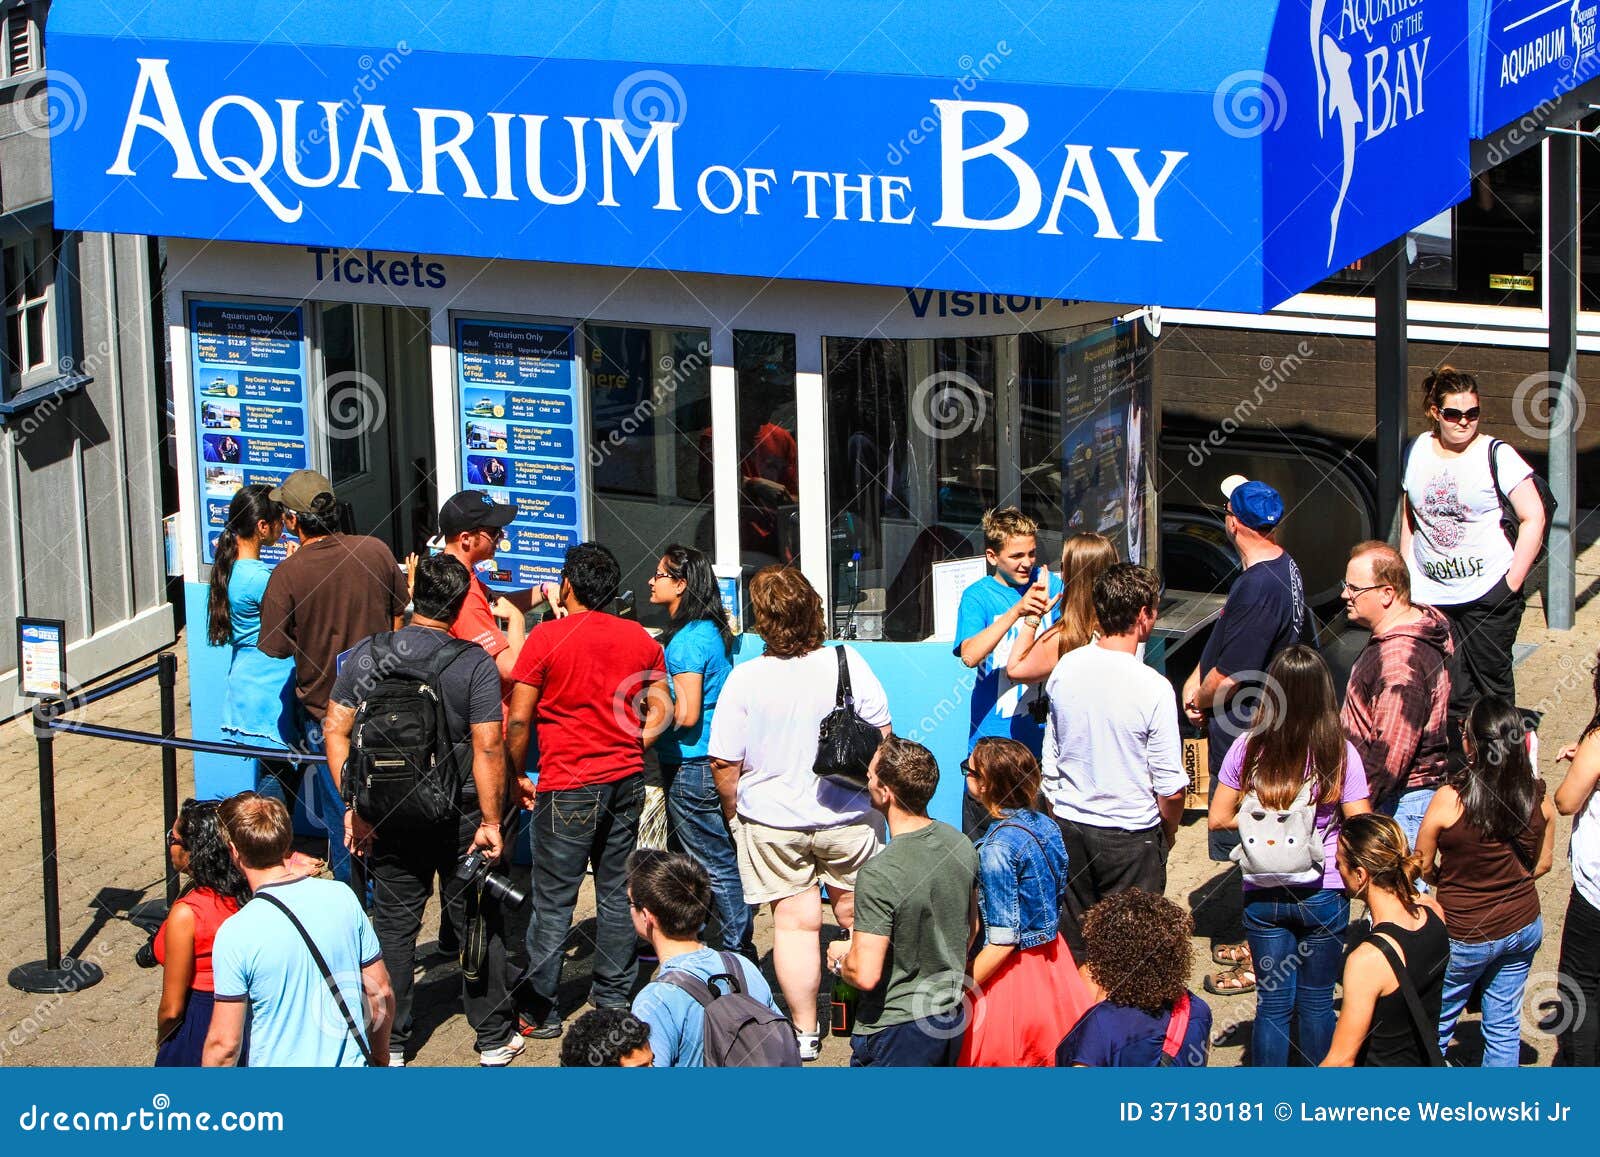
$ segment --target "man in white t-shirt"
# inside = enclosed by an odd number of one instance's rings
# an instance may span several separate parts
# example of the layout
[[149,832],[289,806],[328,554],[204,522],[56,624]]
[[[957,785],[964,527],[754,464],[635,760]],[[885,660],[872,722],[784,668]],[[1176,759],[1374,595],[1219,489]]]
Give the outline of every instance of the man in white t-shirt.
[[820,1049],[816,998],[822,981],[818,945],[822,916],[819,881],[826,884],[839,927],[853,927],[855,874],[882,845],[868,792],[825,780],[814,774],[820,723],[835,706],[840,674],[839,654],[845,655],[855,712],[887,736],[891,719],[884,689],[862,657],[850,647],[827,647],[821,599],[799,570],[772,565],[755,574],[748,589],[754,628],[766,643],[766,654],[736,666],[728,676],[712,719],[709,753],[725,815],[734,836],[745,901],[750,904],[772,903],[774,919],[774,969],[798,1035],[802,1060],[815,1059]]
[[1137,657],[1138,646],[1148,640],[1155,621],[1160,583],[1152,572],[1129,562],[1111,567],[1094,582],[1093,599],[1101,635],[1062,658],[1045,686],[1051,709],[1044,742],[1043,789],[1064,837],[1068,855],[1068,886],[1062,907],[1061,932],[1076,955],[1082,951],[1081,917],[1102,898],[1135,887],[1158,894],[1165,890],[1167,855],[1182,817],[1188,781],[1182,766],[1176,696],[1166,680]]

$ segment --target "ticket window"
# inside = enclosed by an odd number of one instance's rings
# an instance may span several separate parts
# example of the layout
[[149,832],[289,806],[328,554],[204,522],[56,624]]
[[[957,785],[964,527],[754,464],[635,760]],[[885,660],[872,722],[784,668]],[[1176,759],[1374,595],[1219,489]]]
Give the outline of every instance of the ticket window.
[[801,567],[801,518],[796,389],[796,340],[793,334],[753,331],[733,332],[737,416],[739,553],[745,583],[760,567],[777,564]]
[[401,557],[424,550],[433,531],[438,501],[434,480],[430,370],[431,340],[426,310],[345,303],[319,303],[316,308],[320,373],[313,420],[321,437],[326,472],[340,500],[348,504],[355,532],[381,538]]
[[839,636],[898,641],[922,640],[933,632],[933,611],[929,594],[932,563],[982,553],[981,516],[1000,499],[996,338],[912,340],[830,338],[824,343],[829,441],[830,556],[834,630]]
[[584,326],[585,363],[589,413],[589,464],[593,537],[614,552],[622,569],[622,595],[642,624],[659,628],[667,623],[666,609],[649,603],[650,579],[665,548],[673,543],[690,546],[714,558],[712,499],[712,441],[710,391],[710,335],[708,330],[590,323]]

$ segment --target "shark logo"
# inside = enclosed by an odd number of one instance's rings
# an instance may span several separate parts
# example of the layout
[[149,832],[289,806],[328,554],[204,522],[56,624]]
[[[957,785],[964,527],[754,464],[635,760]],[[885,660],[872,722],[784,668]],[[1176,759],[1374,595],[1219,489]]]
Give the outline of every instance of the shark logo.
[[1352,180],[1356,156],[1356,126],[1364,119],[1351,76],[1352,56],[1343,50],[1334,38],[1324,32],[1322,23],[1327,0],[1312,0],[1310,7],[1310,45],[1318,92],[1316,119],[1319,137],[1324,136],[1328,121],[1338,119],[1342,152],[1342,168],[1338,193],[1330,214],[1330,232],[1327,263],[1331,265],[1338,235],[1340,217]]

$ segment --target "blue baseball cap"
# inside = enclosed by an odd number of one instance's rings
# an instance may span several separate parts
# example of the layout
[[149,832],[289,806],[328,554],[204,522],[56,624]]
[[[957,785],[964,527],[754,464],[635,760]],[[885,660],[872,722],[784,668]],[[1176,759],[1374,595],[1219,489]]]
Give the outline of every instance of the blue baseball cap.
[[1234,517],[1246,526],[1257,531],[1269,531],[1280,523],[1285,513],[1283,500],[1276,490],[1262,482],[1249,480],[1240,475],[1233,475],[1222,481],[1221,490]]

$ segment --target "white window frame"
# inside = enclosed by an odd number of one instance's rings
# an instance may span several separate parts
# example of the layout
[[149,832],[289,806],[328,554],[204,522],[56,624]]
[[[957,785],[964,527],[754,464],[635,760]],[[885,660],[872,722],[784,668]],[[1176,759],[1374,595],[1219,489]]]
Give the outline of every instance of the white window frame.
[[[26,343],[28,327],[21,315],[41,307],[44,312],[42,331],[44,346],[42,351],[25,351],[30,355],[38,352],[43,354],[42,358],[25,360],[19,356],[15,358],[19,368],[14,372],[7,366],[2,394],[8,398],[62,376],[61,360],[65,347],[59,321],[59,284],[61,239],[47,226],[25,234],[7,239],[0,254],[0,290],[3,294],[6,323],[1,339],[8,344],[11,318],[20,318],[17,329],[20,340]],[[14,300],[11,283],[12,253],[24,245],[40,245],[45,247],[47,264],[41,295]],[[7,362],[11,361],[13,352],[7,348]]]

